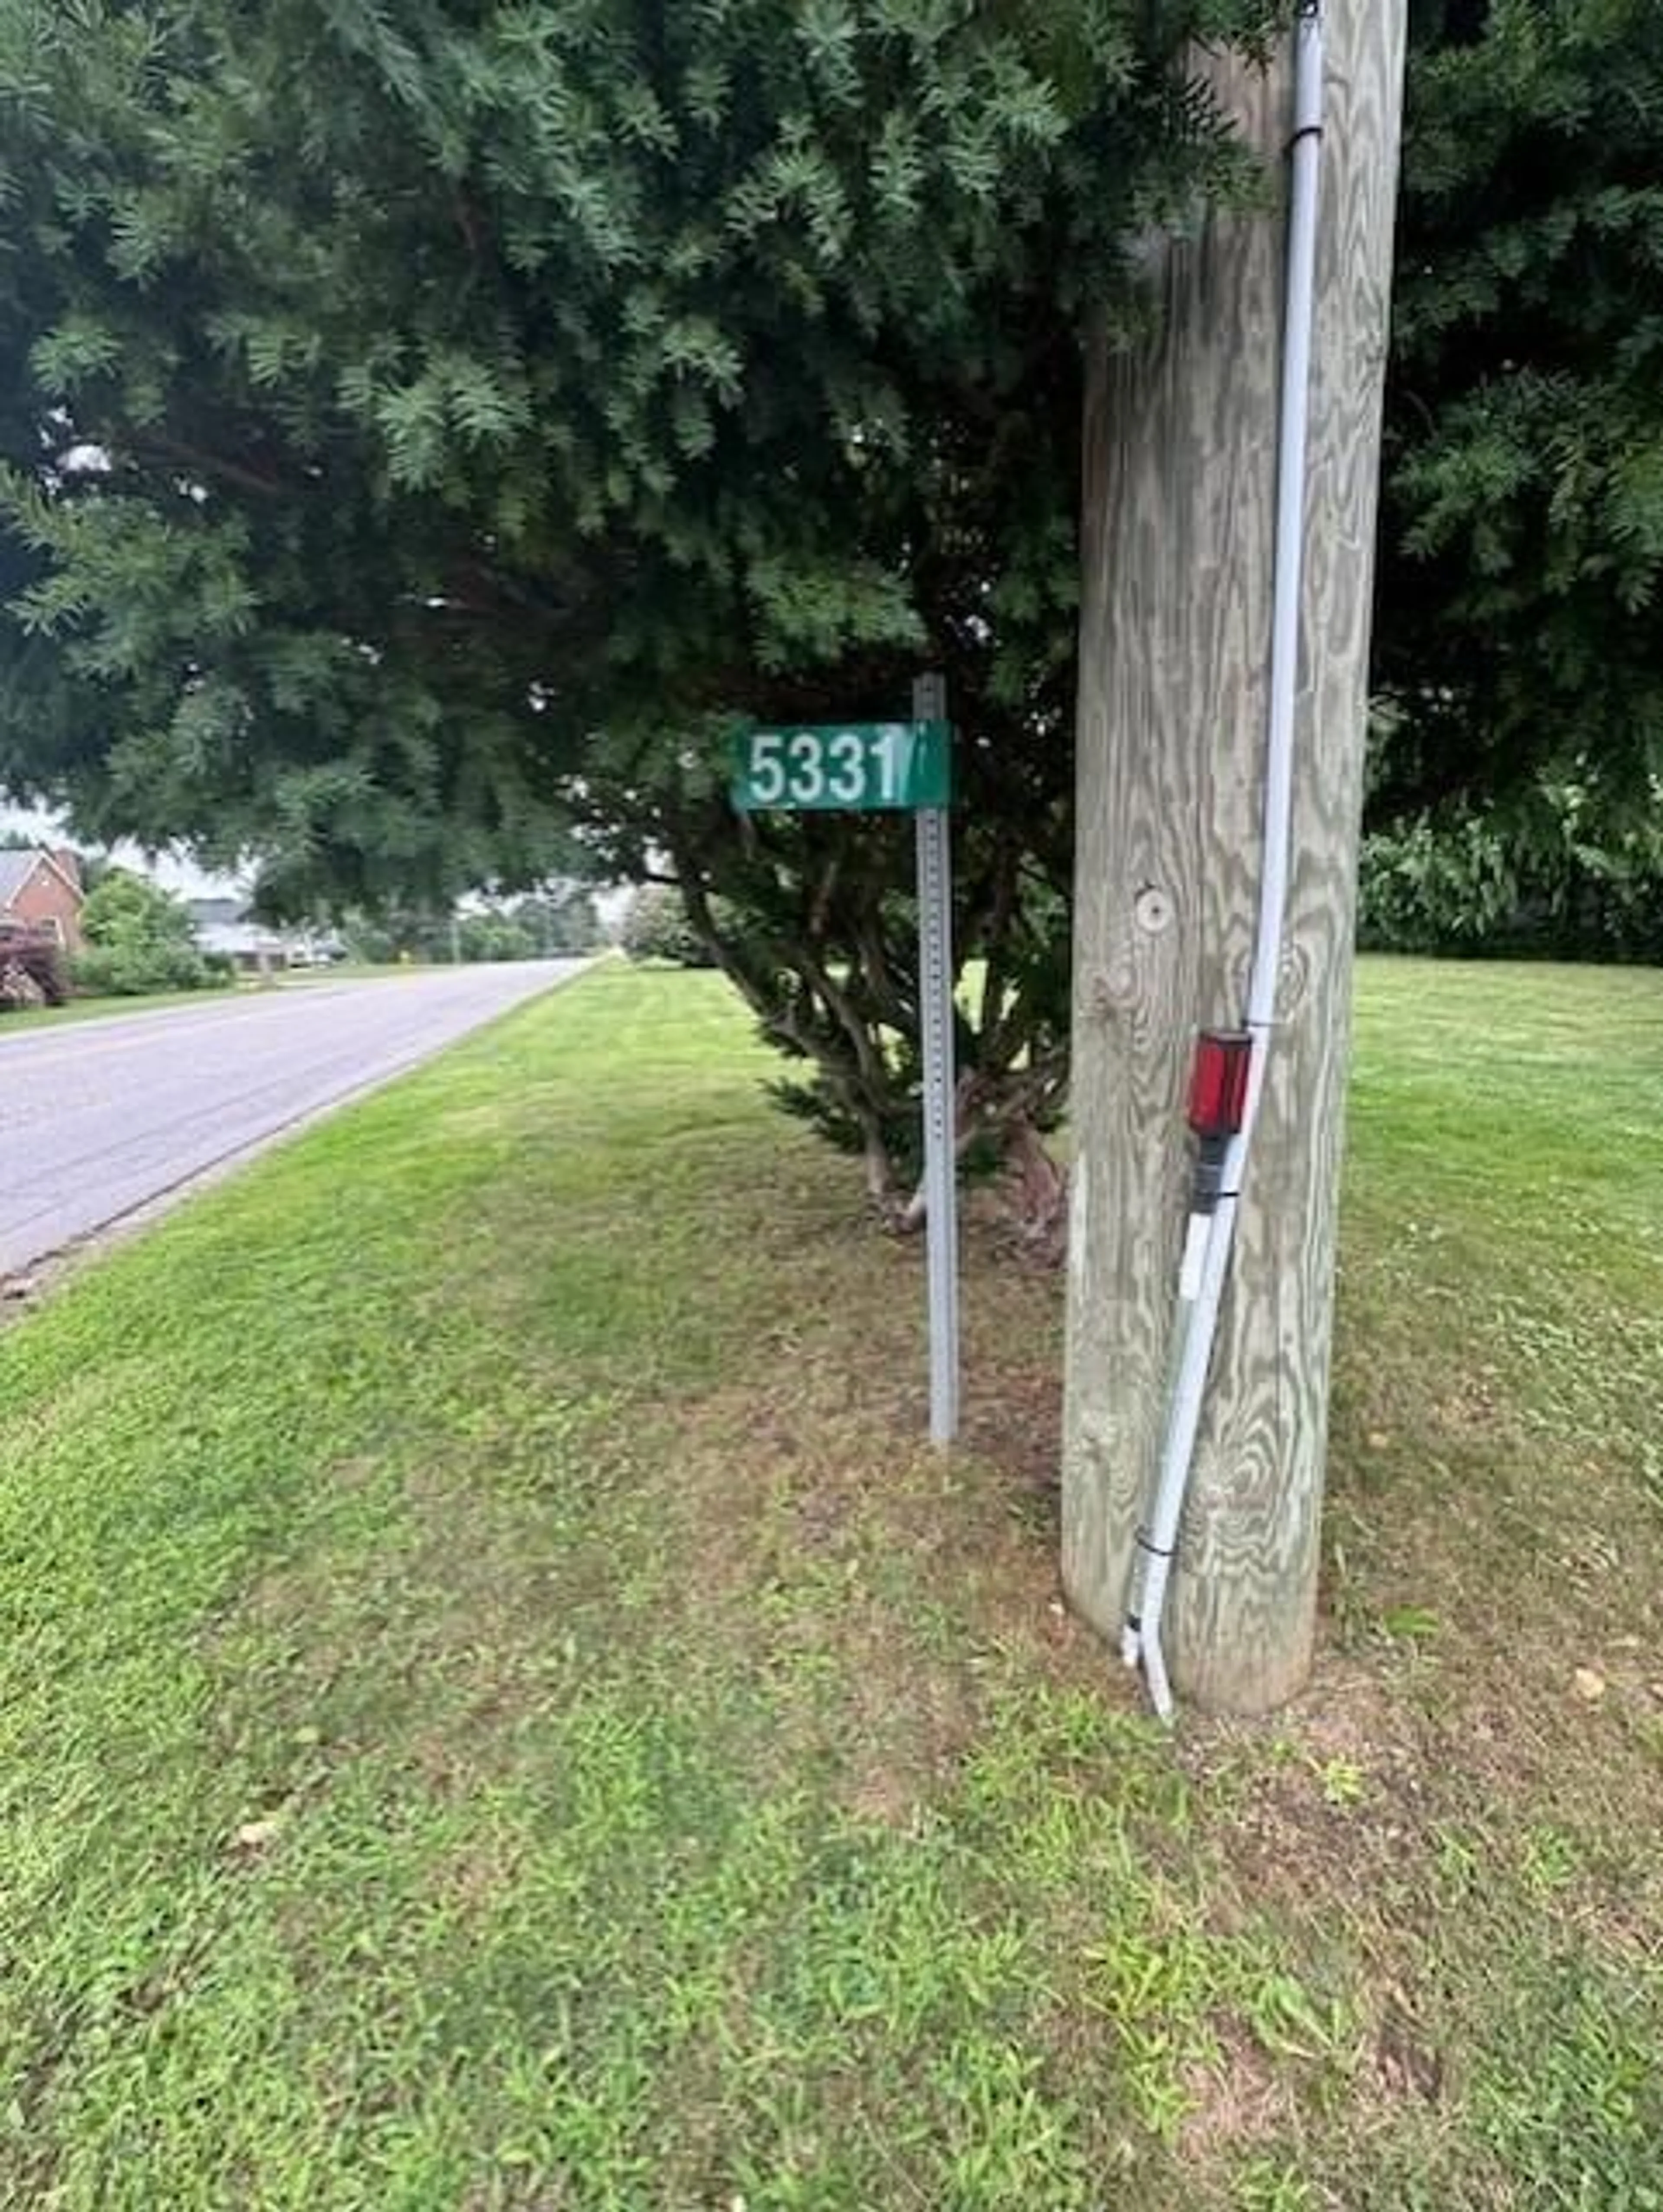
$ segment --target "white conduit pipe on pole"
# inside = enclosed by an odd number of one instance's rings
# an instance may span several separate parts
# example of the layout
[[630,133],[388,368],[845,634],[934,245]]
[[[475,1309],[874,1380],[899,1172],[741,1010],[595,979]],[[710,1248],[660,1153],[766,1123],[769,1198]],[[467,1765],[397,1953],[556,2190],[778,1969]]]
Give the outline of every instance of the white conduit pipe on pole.
[[1173,1375],[1154,1498],[1134,1568],[1121,1652],[1128,1665],[1142,1667],[1151,1701],[1163,1720],[1171,1721],[1174,1705],[1161,1638],[1172,1560],[1191,1472],[1246,1164],[1263,1091],[1273,1030],[1291,859],[1294,752],[1301,616],[1324,90],[1323,32],[1319,1],[1302,11],[1297,25],[1282,389],[1262,855],[1258,919],[1246,1023],[1252,1047],[1241,1127],[1227,1143],[1217,1205],[1209,1216],[1192,1215],[1175,1325]]

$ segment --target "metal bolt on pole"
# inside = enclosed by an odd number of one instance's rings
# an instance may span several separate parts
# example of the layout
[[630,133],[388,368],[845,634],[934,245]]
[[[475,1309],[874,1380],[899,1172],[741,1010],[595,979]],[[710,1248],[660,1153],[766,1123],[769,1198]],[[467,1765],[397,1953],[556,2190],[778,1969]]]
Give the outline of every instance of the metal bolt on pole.
[[[931,1442],[939,1446],[951,1444],[958,1431],[959,1386],[959,1265],[950,830],[947,807],[929,807],[917,811],[920,1011],[923,1055],[928,1258]],[[946,721],[946,681],[938,674],[918,678],[912,690],[914,721]]]

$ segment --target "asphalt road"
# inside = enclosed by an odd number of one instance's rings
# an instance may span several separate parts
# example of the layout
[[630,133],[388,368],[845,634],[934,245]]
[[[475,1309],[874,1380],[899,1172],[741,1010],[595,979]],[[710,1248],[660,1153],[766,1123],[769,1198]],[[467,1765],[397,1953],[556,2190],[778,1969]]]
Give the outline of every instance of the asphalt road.
[[210,1170],[427,1057],[467,1031],[576,972],[583,963],[571,961],[472,966],[364,981],[314,981],[265,993],[0,1036],[0,1279],[24,1273],[64,1248],[162,1200]]

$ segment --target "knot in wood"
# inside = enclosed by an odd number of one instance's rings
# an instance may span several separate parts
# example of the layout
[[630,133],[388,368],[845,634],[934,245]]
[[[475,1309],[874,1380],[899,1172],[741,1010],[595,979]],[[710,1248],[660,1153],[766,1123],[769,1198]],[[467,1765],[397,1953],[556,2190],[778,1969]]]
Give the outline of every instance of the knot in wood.
[[1112,965],[1100,970],[1091,983],[1087,1001],[1093,1016],[1108,1022],[1136,1006],[1140,995],[1135,964],[1129,957],[1117,960]]
[[1170,926],[1174,914],[1173,902],[1168,894],[1158,885],[1147,884],[1138,891],[1133,905],[1133,918],[1137,928],[1148,936],[1162,934]]

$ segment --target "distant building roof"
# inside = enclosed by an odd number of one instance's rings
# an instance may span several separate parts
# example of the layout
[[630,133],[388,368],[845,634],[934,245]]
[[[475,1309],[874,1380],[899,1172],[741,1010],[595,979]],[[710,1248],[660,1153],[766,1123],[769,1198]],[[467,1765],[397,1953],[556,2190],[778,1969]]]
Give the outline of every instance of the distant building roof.
[[0,849],[0,906],[7,905],[21,890],[43,855],[38,849]]
[[197,928],[228,927],[243,923],[247,918],[247,902],[235,896],[211,896],[192,899],[187,902],[189,914]]
[[82,889],[78,879],[78,866],[74,856],[67,853],[61,855],[41,847],[0,850],[0,908],[5,908],[20,893],[37,867],[44,865],[79,898]]

